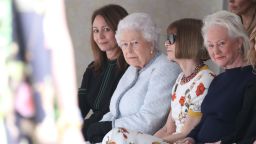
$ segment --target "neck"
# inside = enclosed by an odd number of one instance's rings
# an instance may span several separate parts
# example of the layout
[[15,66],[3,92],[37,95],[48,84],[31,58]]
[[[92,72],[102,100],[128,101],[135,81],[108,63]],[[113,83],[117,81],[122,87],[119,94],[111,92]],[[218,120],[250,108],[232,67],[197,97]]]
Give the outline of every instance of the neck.
[[121,52],[117,49],[119,48],[115,48],[113,49],[112,49],[108,51],[106,51],[106,55],[109,60],[114,60],[118,58]]
[[152,50],[154,51],[150,51],[153,53],[150,53],[150,55],[145,62],[146,63],[142,63],[139,67],[138,65],[137,68],[141,69],[145,67],[155,56],[157,52],[158,51]]
[[247,11],[242,14],[241,15],[244,27],[247,29],[249,27],[255,16],[256,8],[255,9],[256,5],[254,2],[248,9]]
[[235,61],[234,60],[232,64],[225,67],[223,68],[226,69],[230,69],[234,68],[247,66],[248,64],[246,61],[241,58],[237,58]]
[[200,62],[195,60],[185,59],[181,59],[183,60],[178,60],[177,62],[180,66],[185,76],[188,76],[192,74],[195,70],[196,66],[200,64]]

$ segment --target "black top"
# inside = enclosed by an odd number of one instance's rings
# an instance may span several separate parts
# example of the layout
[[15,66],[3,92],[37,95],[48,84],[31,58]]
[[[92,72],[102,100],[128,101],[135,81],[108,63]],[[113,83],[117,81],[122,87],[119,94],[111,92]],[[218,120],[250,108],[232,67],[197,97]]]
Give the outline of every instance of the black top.
[[88,66],[83,76],[81,87],[79,90],[78,95],[79,107],[81,111],[83,118],[87,115],[90,110],[91,108],[93,112],[93,115],[89,118],[90,122],[96,122],[100,120],[103,116],[103,115],[109,111],[109,108],[110,100],[115,89],[119,81],[126,69],[122,71],[118,69],[117,62],[116,60],[112,61],[108,61],[104,64],[101,72],[97,74],[94,71],[92,67],[93,62]]
[[256,82],[255,80],[251,80],[250,83],[249,83],[244,96],[243,105],[241,110],[236,119],[235,131],[231,134],[225,138],[221,140],[223,144],[237,143],[242,144],[252,144],[256,139]]
[[188,137],[192,137],[198,142],[214,142],[218,141],[232,133],[235,129],[235,124],[237,116],[242,107],[243,98],[245,91],[248,86],[250,79],[256,79],[256,76],[252,72],[252,67],[246,66],[247,67],[239,68],[227,69],[226,71],[216,77],[212,82],[209,88],[208,93],[205,98],[202,104],[201,108],[203,115],[202,119],[198,125],[191,131]]

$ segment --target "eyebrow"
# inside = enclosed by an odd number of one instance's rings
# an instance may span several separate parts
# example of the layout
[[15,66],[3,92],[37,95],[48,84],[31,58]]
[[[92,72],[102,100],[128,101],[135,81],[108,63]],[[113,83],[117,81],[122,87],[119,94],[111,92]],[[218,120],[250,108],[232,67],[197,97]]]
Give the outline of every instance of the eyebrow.
[[[106,25],[100,27],[102,28],[109,27],[110,29],[110,26]],[[99,27],[93,26],[91,27],[93,28],[97,28]]]
[[206,42],[211,43],[217,43],[223,41],[228,41],[224,39],[220,39],[222,40],[217,40],[216,42],[208,41]]

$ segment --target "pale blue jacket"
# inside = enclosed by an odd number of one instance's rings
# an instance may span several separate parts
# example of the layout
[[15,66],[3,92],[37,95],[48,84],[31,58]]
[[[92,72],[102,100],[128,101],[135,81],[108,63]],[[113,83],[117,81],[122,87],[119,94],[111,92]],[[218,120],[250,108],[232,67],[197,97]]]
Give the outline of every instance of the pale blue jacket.
[[112,127],[123,127],[132,130],[139,131],[145,133],[152,134],[162,127],[165,122],[170,108],[171,100],[171,94],[172,88],[178,75],[181,71],[178,65],[172,62],[168,61],[166,56],[158,52],[154,58],[142,69],[138,69],[132,66],[128,68],[120,80],[116,89],[112,97],[110,104],[110,112],[106,113],[103,117],[102,121],[112,121]]

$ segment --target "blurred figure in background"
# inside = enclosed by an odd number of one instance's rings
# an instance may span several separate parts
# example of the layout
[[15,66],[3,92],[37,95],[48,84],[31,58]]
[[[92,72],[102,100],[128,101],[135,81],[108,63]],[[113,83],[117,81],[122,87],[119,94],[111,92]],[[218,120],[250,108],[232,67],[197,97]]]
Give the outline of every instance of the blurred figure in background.
[[[229,11],[230,11],[240,16],[243,24],[249,36],[251,43],[251,47],[254,48],[254,47],[256,48],[256,12],[256,0],[228,0],[228,7]],[[256,55],[255,53],[254,55]]]
[[[109,112],[109,108],[110,100],[115,89],[120,79],[128,66],[125,60],[120,47],[117,44],[115,37],[115,32],[117,28],[118,22],[128,14],[126,10],[122,7],[118,5],[111,4],[102,7],[94,11],[91,20],[91,47],[93,52],[94,58],[93,62],[88,66],[83,76],[82,83],[78,93],[79,107],[82,113],[84,119],[82,131],[84,136],[85,140],[88,140],[88,127],[93,123],[100,121],[105,113]],[[90,116],[86,114],[91,114]]]
[[81,125],[81,116],[77,104],[76,84],[74,66],[73,50],[66,23],[64,4],[64,0],[47,0],[39,1],[23,0],[8,1],[9,17],[13,15],[12,22],[10,19],[7,27],[9,27],[8,37],[6,33],[7,45],[1,45],[1,53],[3,50],[3,60],[1,57],[1,69],[5,70],[4,73],[7,78],[0,77],[5,80],[1,88],[4,88],[4,92],[0,94],[0,102],[10,106],[4,108],[5,112],[1,115],[5,129],[1,130],[6,134],[6,143],[19,143],[23,142],[32,143],[82,143],[83,141],[80,131]]

